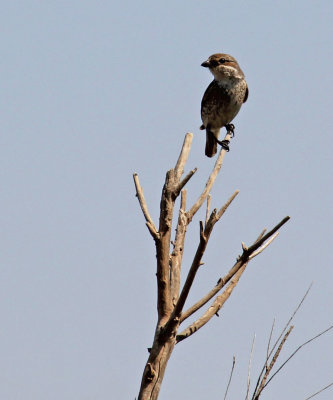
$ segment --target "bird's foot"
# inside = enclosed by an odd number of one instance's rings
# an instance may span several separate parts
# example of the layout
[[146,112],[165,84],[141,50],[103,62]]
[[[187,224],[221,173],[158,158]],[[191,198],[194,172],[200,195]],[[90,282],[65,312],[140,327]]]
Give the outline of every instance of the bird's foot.
[[234,125],[230,123],[230,124],[225,125],[226,129],[227,129],[227,133],[231,133],[231,137],[234,137],[235,133],[234,134],[235,127]]
[[226,150],[228,153],[230,149],[229,148],[230,141],[229,140],[225,140],[219,141],[219,140],[215,138],[217,143],[225,150]]

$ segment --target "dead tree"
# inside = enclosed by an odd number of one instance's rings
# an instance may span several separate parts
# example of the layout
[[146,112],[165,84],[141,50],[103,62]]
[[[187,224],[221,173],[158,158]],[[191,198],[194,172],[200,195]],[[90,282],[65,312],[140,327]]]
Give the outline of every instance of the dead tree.
[[[157,323],[152,346],[149,350],[149,356],[144,369],[138,400],[157,400],[168,361],[176,344],[189,337],[207,323],[221,308],[228,299],[240,279],[250,260],[263,251],[278,235],[278,229],[288,221],[290,217],[286,217],[269,232],[263,231],[250,247],[242,243],[242,253],[225,276],[219,278],[216,284],[206,295],[184,311],[184,306],[187,299],[197,272],[202,264],[202,259],[209,239],[214,227],[237,195],[237,190],[219,210],[215,209],[210,213],[210,191],[221,168],[226,151],[222,148],[212,171],[202,192],[195,203],[187,209],[185,185],[195,173],[196,169],[191,170],[182,180],[184,169],[190,150],[193,134],[187,133],[180,154],[175,167],[167,172],[161,198],[159,224],[157,229],[149,213],[138,175],[134,173],[134,180],[137,196],[149,231],[155,242],[157,262]],[[181,288],[181,271],[183,252],[187,229],[193,218],[203,204],[207,200],[206,218],[204,222],[200,221],[200,232],[198,246],[184,283]],[[175,201],[180,195],[180,204],[175,237],[172,239],[172,223],[174,216]],[[202,309],[210,300],[211,302],[197,319],[191,325],[186,325],[187,319],[195,312]],[[225,140],[230,140],[230,133],[226,134]]]

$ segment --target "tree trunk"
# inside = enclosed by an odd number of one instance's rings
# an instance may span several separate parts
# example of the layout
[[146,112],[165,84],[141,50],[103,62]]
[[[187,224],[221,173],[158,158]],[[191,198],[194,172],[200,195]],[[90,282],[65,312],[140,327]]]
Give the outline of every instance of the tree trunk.
[[157,400],[167,364],[172,352],[176,342],[175,336],[162,343],[159,343],[158,335],[157,334],[154,343],[153,348],[151,349],[149,357],[144,369],[141,384],[138,400]]

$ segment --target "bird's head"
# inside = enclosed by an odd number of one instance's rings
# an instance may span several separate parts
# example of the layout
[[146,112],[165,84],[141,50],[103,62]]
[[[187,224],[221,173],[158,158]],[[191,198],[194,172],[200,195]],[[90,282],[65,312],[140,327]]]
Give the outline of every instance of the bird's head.
[[244,74],[237,62],[235,58],[227,54],[218,53],[210,56],[206,61],[201,64],[201,66],[208,68],[213,75],[215,80],[220,81],[226,80],[231,78],[236,79],[244,79]]

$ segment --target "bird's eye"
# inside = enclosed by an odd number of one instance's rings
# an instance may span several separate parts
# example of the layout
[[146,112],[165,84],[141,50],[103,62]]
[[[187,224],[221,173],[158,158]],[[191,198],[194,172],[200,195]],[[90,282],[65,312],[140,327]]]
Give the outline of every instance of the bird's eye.
[[227,60],[225,58],[221,58],[220,60],[219,58],[219,63],[222,64],[224,64]]

